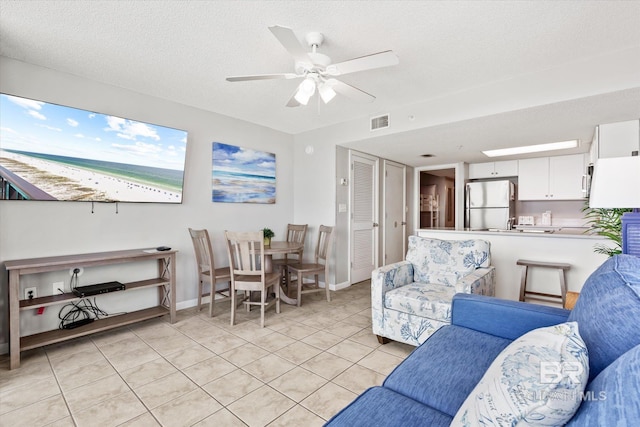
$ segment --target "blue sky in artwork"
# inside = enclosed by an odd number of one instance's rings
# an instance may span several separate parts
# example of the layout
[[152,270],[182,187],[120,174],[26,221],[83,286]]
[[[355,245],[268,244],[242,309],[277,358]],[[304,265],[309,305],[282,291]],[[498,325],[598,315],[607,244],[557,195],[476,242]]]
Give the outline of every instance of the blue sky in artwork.
[[212,155],[214,172],[217,170],[227,172],[257,175],[267,177],[275,177],[276,173],[275,154],[240,147],[222,143],[213,143]]
[[2,94],[0,98],[0,148],[129,164],[179,170],[184,170],[186,151],[187,135],[185,131],[121,118],[29,99]]

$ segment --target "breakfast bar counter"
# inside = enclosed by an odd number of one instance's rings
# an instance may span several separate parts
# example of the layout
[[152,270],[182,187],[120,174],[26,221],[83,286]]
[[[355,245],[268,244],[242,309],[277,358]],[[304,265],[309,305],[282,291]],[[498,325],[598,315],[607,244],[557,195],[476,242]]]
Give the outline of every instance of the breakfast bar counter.
[[[594,246],[599,244],[611,246],[611,241],[600,236],[585,234],[581,228],[564,228],[550,232],[536,232],[512,230],[504,231],[476,231],[465,229],[439,229],[417,229],[416,234],[422,237],[450,240],[483,239],[490,242],[492,263],[496,268],[496,297],[518,301],[520,283],[521,267],[516,264],[517,259],[527,259],[539,261],[568,263],[572,266],[566,273],[568,291],[579,292],[584,282],[593,271],[606,260],[607,256],[594,252]],[[528,289],[546,293],[558,293],[558,278],[554,272],[543,269],[531,269],[529,273],[529,282]]]

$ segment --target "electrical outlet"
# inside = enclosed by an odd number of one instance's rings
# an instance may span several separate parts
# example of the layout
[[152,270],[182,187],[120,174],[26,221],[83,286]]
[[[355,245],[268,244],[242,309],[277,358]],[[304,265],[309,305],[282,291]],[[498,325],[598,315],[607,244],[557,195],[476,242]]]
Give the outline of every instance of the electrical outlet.
[[83,275],[84,269],[83,267],[74,267],[76,268],[71,268],[69,271],[70,276],[72,276],[76,275],[78,277]]
[[52,285],[52,295],[64,294],[64,282],[54,282]]
[[26,299],[30,299],[37,298],[37,288],[35,287],[27,287],[29,288],[25,288],[24,294],[24,298]]

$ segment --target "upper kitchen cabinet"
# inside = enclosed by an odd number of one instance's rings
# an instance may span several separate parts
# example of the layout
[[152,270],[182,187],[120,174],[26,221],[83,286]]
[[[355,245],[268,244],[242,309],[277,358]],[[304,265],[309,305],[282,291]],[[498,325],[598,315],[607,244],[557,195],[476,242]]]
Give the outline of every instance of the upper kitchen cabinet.
[[518,200],[577,200],[584,199],[586,195],[585,154],[571,155],[518,160]]
[[513,160],[511,161],[504,161],[480,163],[474,163],[469,165],[469,179],[497,178],[518,176],[518,160]]
[[598,158],[624,157],[637,155],[640,150],[640,120],[633,120],[621,122],[598,125]]

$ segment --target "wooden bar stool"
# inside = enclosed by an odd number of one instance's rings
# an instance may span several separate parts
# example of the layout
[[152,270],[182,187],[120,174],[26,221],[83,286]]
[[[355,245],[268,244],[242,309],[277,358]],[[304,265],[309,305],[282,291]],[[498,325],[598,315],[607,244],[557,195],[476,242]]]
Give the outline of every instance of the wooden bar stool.
[[[547,302],[557,302],[562,304],[562,307],[565,307],[567,290],[566,285],[565,271],[570,269],[572,265],[565,263],[559,263],[538,261],[524,260],[517,260],[517,265],[523,266],[522,268],[519,301],[525,301],[525,298],[532,300]],[[560,283],[560,295],[528,291],[526,286],[528,267],[552,268],[558,270]],[[560,301],[554,301],[554,299],[558,299]]]

